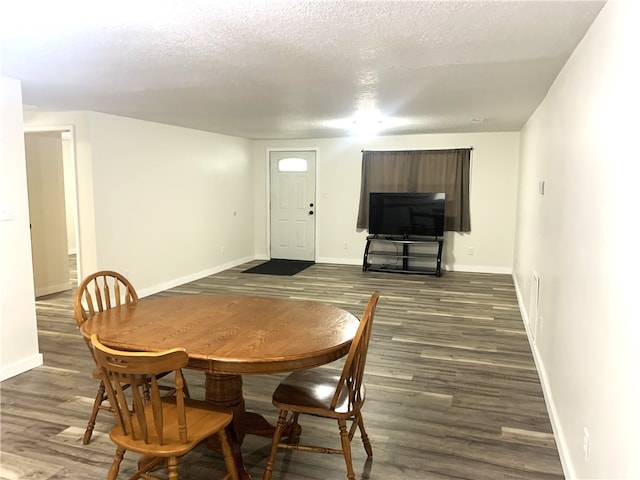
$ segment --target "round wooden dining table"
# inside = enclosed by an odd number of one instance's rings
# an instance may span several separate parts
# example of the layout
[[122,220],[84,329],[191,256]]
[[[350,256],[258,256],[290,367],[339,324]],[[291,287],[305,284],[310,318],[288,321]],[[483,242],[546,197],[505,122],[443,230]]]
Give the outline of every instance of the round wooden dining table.
[[112,348],[133,351],[159,351],[177,347],[185,348],[189,356],[188,368],[205,372],[205,400],[233,409],[234,419],[230,436],[241,478],[249,478],[243,463],[240,447],[246,433],[271,437],[274,427],[260,415],[246,411],[242,391],[242,375],[287,372],[327,364],[346,355],[360,322],[356,316],[338,307],[313,301],[238,295],[206,295],[193,294],[154,297],[141,300],[137,303],[108,309],[89,318],[81,327],[82,336],[88,338],[95,333],[104,344]]

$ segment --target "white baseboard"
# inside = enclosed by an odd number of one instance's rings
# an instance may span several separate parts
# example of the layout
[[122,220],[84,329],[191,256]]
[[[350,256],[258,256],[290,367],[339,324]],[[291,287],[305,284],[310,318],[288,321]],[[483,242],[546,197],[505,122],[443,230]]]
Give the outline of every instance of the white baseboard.
[[479,266],[473,265],[465,265],[456,264],[452,265],[443,265],[442,269],[446,271],[468,272],[471,273],[483,273],[506,274],[512,275],[512,267]]
[[[443,263],[442,268],[445,271],[453,271],[479,273],[512,274],[512,267],[479,266],[461,265],[456,264],[452,265],[444,265]],[[319,257],[315,263],[341,264],[342,265],[362,265],[362,259],[356,259],[324,257]]]
[[9,365],[3,366],[0,370],[0,382],[10,378],[25,372],[33,368],[43,365],[43,355],[39,353],[20,360]]
[[255,259],[254,257],[246,257],[223,264],[218,265],[209,269],[185,276],[174,279],[170,281],[152,286],[138,291],[139,298],[142,298],[197,280],[229,269],[242,264],[246,263]]
[[343,265],[362,265],[362,259],[352,259],[338,258],[324,257],[320,257],[316,259],[316,263],[336,264]]
[[544,398],[555,439],[564,475],[567,480],[571,480],[576,478],[576,473],[570,458],[565,436],[561,425],[558,419],[558,415],[546,372],[542,359],[529,326],[528,316],[517,279],[515,272],[512,275],[519,307],[525,329],[541,384]]

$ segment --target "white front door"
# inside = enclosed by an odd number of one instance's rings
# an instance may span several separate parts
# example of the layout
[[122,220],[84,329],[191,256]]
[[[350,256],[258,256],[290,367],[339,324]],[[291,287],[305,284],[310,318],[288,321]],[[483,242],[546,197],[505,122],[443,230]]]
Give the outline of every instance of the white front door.
[[282,259],[315,261],[315,225],[316,211],[315,188],[315,151],[299,151],[293,152],[275,151],[270,153],[270,225],[271,237],[270,255],[272,259]]

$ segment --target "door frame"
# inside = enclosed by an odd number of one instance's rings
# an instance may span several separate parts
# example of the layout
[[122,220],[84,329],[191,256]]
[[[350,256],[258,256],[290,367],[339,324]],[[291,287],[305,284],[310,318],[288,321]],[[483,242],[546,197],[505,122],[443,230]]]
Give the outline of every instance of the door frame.
[[265,168],[266,187],[265,190],[265,225],[266,223],[265,234],[266,259],[271,259],[271,208],[270,204],[271,194],[271,183],[270,158],[271,152],[288,152],[311,151],[315,151],[315,169],[314,173],[315,193],[315,218],[314,251],[314,262],[318,257],[319,219],[321,214],[318,209],[319,201],[318,202],[319,194],[318,169],[320,153],[319,147],[310,147],[300,146],[302,147],[266,148],[264,169]]
[[[71,194],[75,198],[76,204],[75,219],[75,229],[74,229],[76,249],[77,281],[79,285],[83,277],[81,257],[80,226],[79,203],[77,183],[78,182],[77,171],[76,138],[75,133],[75,129],[73,125],[54,125],[50,126],[30,127],[25,126],[22,133],[55,132],[64,132],[68,131],[70,134],[70,149],[71,163],[70,161],[71,170],[70,175],[74,180],[72,185],[64,185],[65,191],[71,188]],[[25,166],[27,161],[25,156]]]

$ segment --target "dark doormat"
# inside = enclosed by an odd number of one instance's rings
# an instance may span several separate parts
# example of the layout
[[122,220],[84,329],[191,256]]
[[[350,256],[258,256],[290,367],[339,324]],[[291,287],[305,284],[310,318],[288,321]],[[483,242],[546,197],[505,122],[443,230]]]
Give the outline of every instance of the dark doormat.
[[244,271],[241,273],[250,273],[261,274],[278,275],[291,276],[300,272],[314,264],[316,262],[310,261],[287,260],[281,259],[273,259]]

